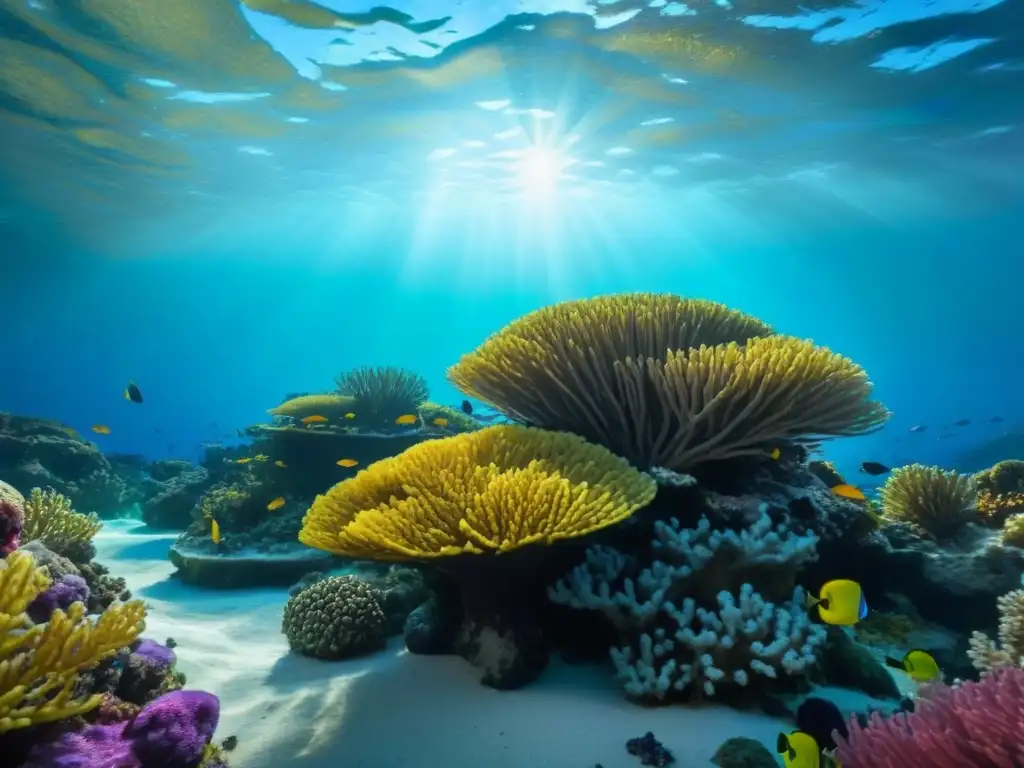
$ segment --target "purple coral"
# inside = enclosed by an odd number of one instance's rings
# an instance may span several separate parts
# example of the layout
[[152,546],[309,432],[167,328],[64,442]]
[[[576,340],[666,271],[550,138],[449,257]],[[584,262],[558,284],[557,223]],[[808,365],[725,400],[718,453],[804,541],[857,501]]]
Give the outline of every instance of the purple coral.
[[36,623],[43,623],[47,621],[56,609],[67,611],[73,603],[78,602],[87,603],[90,595],[90,591],[86,582],[81,576],[69,573],[61,576],[59,580],[55,581],[43,592],[38,595],[28,607],[27,612],[32,621]]
[[865,729],[855,719],[850,722],[848,739],[838,739],[837,756],[845,768],[1013,768],[1024,765],[1024,740],[1020,737],[1024,729],[1024,669],[1006,667],[995,670],[978,682],[966,682],[957,686],[936,686],[927,690],[918,701],[914,714],[898,714],[884,720],[875,712]]
[[176,691],[164,695],[144,707],[133,720],[123,723],[87,726],[83,730],[63,734],[59,740],[36,747],[24,768],[195,768],[211,740],[219,718],[219,703],[217,697],[204,691]]
[[0,556],[5,556],[17,549],[20,543],[20,536],[22,531],[23,517],[22,508],[10,499],[0,496]]
[[136,660],[161,671],[167,671],[176,663],[176,655],[172,649],[151,639],[140,639],[131,651],[131,656]]

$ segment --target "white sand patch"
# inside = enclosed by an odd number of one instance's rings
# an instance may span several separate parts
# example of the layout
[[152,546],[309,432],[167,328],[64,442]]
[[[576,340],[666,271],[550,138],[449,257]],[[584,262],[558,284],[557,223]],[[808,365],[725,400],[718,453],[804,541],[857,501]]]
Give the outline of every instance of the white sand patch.
[[190,587],[170,578],[173,570],[165,555],[174,535],[146,533],[136,522],[108,522],[97,538],[98,557],[150,606],[145,635],[159,641],[175,637],[180,669],[187,674],[189,688],[207,689],[220,697],[222,709],[218,738],[236,734],[240,741],[231,758],[235,768],[446,768],[457,766],[572,768],[632,768],[640,762],[625,752],[625,740],[652,731],[675,755],[677,768],[706,768],[720,743],[731,736],[755,737],[771,749],[779,731],[793,726],[767,716],[741,713],[722,707],[648,709],[627,702],[607,670],[553,663],[538,682],[519,691],[498,692],[479,685],[479,672],[457,657],[422,657],[406,653],[399,637],[386,650],[361,660],[325,663],[290,653],[279,625],[287,593],[284,589],[213,591]]

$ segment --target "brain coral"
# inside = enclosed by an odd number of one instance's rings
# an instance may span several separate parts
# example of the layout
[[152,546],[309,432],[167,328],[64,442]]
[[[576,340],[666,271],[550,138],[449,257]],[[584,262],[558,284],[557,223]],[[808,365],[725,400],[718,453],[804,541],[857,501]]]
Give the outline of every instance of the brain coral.
[[381,606],[384,599],[383,593],[358,577],[347,575],[330,577],[314,583],[289,599],[285,607],[282,628],[292,649],[309,656],[325,659],[340,659],[376,649],[384,643],[386,636],[386,618]]
[[656,294],[622,294],[559,304],[530,313],[495,334],[449,369],[449,378],[463,392],[489,404],[514,419],[545,428],[567,430],[605,446],[642,467],[661,466],[680,472],[704,462],[746,455],[767,455],[778,441],[858,434],[877,428],[889,413],[871,398],[871,384],[863,370],[851,361],[809,341],[773,335],[770,327],[758,320],[713,302]]

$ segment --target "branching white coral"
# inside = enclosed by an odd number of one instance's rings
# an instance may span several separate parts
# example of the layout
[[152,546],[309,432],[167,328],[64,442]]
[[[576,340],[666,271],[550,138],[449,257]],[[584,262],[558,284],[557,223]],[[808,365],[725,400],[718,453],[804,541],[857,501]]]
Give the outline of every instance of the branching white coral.
[[999,598],[997,604],[1000,615],[997,642],[981,632],[973,632],[969,641],[968,655],[976,669],[985,673],[996,667],[1009,666],[1024,667],[1024,589],[1013,591]]

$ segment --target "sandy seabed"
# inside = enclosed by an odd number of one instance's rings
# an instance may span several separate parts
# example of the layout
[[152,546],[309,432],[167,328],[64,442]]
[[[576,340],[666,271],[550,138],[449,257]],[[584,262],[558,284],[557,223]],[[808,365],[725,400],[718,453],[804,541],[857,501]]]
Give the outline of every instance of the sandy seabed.
[[99,559],[149,606],[145,636],[161,642],[172,636],[177,643],[178,668],[187,674],[187,688],[207,689],[220,697],[221,717],[217,738],[238,735],[238,745],[231,756],[233,768],[595,768],[631,768],[640,762],[625,752],[625,740],[651,731],[675,754],[677,768],[705,768],[721,742],[735,735],[756,738],[772,749],[780,730],[791,730],[793,725],[762,715],[741,713],[723,707],[681,708],[645,708],[627,702],[606,669],[553,663],[539,681],[519,691],[498,692],[479,685],[477,672],[459,657],[419,657],[406,652],[400,638],[393,639],[386,650],[363,659],[326,663],[290,653],[281,628],[281,613],[288,596],[285,589],[215,591],[186,586],[176,579],[166,555],[174,534],[152,534],[136,521],[111,521],[96,538]]

